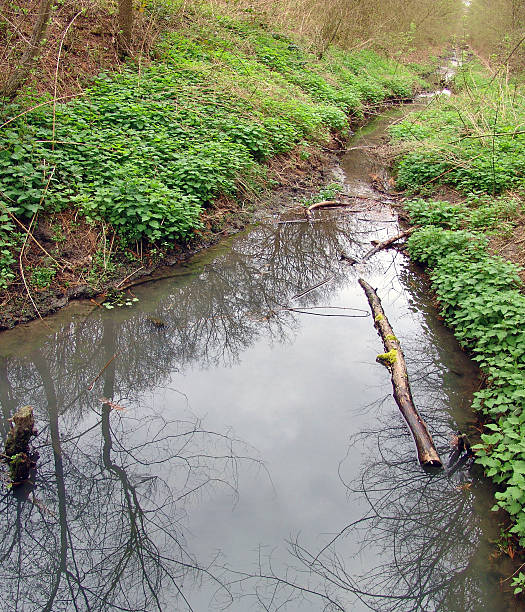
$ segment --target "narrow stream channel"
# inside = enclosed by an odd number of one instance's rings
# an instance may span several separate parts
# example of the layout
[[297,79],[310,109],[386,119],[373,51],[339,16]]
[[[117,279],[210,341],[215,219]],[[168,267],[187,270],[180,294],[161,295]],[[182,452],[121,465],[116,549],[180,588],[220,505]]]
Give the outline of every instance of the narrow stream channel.
[[[133,293],[140,299],[129,308],[95,309],[88,303],[77,303],[48,319],[0,335],[1,429],[5,436],[8,418],[20,405],[33,405],[39,431],[35,444],[40,455],[34,487],[2,495],[0,514],[0,608],[6,611],[159,610],[310,611],[500,611],[516,609],[509,597],[503,595],[499,580],[513,572],[502,557],[494,559],[492,543],[499,535],[491,519],[492,493],[478,473],[466,464],[453,473],[427,474],[418,465],[412,440],[395,404],[387,371],[374,360],[382,348],[357,278],[363,275],[377,290],[406,355],[415,402],[428,425],[441,455],[447,460],[452,434],[474,420],[468,406],[479,382],[477,371],[439,320],[425,280],[397,250],[381,252],[365,265],[351,266],[339,260],[341,252],[358,255],[369,249],[370,242],[399,231],[396,215],[388,208],[365,201],[352,209],[316,213],[317,223],[279,224],[270,219],[175,268],[171,278],[138,286]],[[380,140],[393,115],[389,113],[355,136],[341,165],[348,193],[372,196],[369,174],[374,172],[366,149]],[[302,296],[302,292],[326,279],[325,283]]]

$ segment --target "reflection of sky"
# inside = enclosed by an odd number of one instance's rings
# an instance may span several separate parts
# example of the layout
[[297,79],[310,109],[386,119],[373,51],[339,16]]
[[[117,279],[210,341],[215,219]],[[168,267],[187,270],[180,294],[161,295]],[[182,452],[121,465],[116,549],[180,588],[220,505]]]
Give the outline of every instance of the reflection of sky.
[[[374,434],[349,447],[351,435],[382,429],[387,442],[408,459],[402,469],[419,471],[414,446],[393,400],[389,374],[374,359],[383,349],[371,317],[343,318],[281,313],[264,322],[260,319],[278,302],[303,307],[315,305],[370,309],[356,278],[361,274],[377,289],[395,332],[404,347],[416,402],[428,416],[429,429],[436,439],[446,443],[454,423],[447,411],[452,398],[459,404],[468,397],[469,381],[473,374],[465,356],[437,322],[416,277],[408,272],[403,257],[390,250],[377,255],[365,266],[350,267],[336,260],[342,249],[352,256],[367,251],[372,237],[381,239],[398,229],[384,210],[372,214],[377,232],[370,232],[371,218],[342,211],[325,215],[339,219],[339,223],[256,228],[251,235],[234,238],[232,253],[223,246],[194,259],[179,277],[136,289],[141,301],[132,309],[92,314],[88,321],[98,338],[94,356],[86,348],[91,328],[86,326],[86,337],[58,365],[65,377],[54,382],[67,403],[75,393],[66,386],[72,380],[85,391],[109,358],[100,340],[110,318],[114,323],[116,387],[122,396],[112,398],[126,407],[119,430],[119,415],[111,415],[115,428],[114,458],[121,449],[119,444],[139,446],[145,433],[158,431],[157,420],[148,425],[148,416],[161,416],[168,421],[186,418],[189,409],[209,432],[229,432],[247,445],[242,452],[265,463],[239,462],[238,498],[229,487],[215,484],[176,506],[177,517],[187,532],[188,548],[204,566],[221,550],[221,561],[234,570],[255,571],[262,546],[263,564],[271,553],[273,571],[282,575],[298,562],[290,557],[285,540],[300,534],[301,542],[315,553],[346,525],[362,516],[368,509],[361,495],[349,493],[342,482],[356,481],[371,461],[383,465]],[[338,544],[349,571],[355,575],[390,562],[390,551],[380,555],[372,543],[359,553],[358,536],[351,535]],[[147,464],[165,449],[152,443],[143,454],[144,464],[138,465],[124,454],[131,475],[162,474],[177,493],[186,476],[183,464]],[[188,597],[198,612],[206,611],[216,587],[205,581],[197,589],[187,580]],[[98,420],[87,406],[101,410],[97,399],[107,372],[102,371],[99,386],[81,411],[83,429]],[[101,434],[96,428],[78,444],[90,441],[89,458],[97,465]],[[334,280],[294,303],[291,296],[326,277],[333,272]],[[323,610],[321,600],[288,605],[287,612]],[[199,439],[194,448],[203,453],[223,452],[228,443],[207,446]],[[70,436],[80,420],[74,411],[64,416]],[[235,612],[258,608],[245,600],[232,604]],[[164,319],[166,328],[153,328],[150,316]],[[356,173],[362,175],[368,159],[365,150]],[[458,374],[446,383],[450,363]],[[27,338],[22,328],[8,339]],[[365,607],[353,601],[348,609],[357,612]],[[55,355],[53,340],[48,340],[47,352]],[[206,465],[197,477],[206,477]]]
[[[345,242],[345,218],[355,229],[355,219],[342,213],[339,233],[330,224],[330,254],[320,253],[320,268],[295,268],[295,285],[284,299],[274,288],[286,287],[287,266],[252,281],[249,273],[243,279],[242,289],[230,284],[236,272],[264,261],[265,243],[272,244],[272,228],[258,227],[253,236],[237,238],[232,256],[222,250],[217,261],[187,266],[189,274],[142,289],[137,309],[99,314],[107,322],[111,317],[119,346],[110,349],[99,346],[98,364],[89,362],[90,372],[78,368],[74,351],[70,362],[61,365],[66,373],[74,370],[90,384],[108,358],[104,351],[118,352],[115,364],[120,394],[112,399],[125,406],[121,431],[117,414],[113,418],[116,439],[114,457],[122,445],[139,447],[145,435],[154,435],[162,425],[147,421],[152,414],[170,421],[187,417],[189,409],[209,432],[227,432],[247,445],[236,445],[237,450],[264,463],[238,461],[238,482],[229,481],[239,492],[217,483],[176,505],[178,527],[186,532],[187,547],[205,566],[220,552],[220,563],[241,571],[256,571],[260,552],[264,568],[270,555],[273,571],[280,575],[301,566],[290,554],[286,540],[299,536],[302,544],[314,552],[319,550],[344,526],[362,517],[369,508],[360,494],[350,494],[343,484],[356,481],[369,462],[382,461],[374,434],[350,446],[350,438],[357,433],[385,429],[395,434],[395,442],[408,460],[407,469],[418,471],[415,450],[391,395],[390,375],[374,359],[383,349],[368,312],[368,303],[356,280],[361,274],[377,289],[393,327],[406,350],[408,366],[416,381],[413,389],[416,402],[429,417],[430,431],[442,442],[451,434],[446,410],[453,389],[442,385],[448,362],[460,373],[472,375],[465,357],[436,321],[421,313],[429,309],[417,277],[408,273],[404,259],[394,251],[379,253],[365,266],[350,267],[335,258],[341,246],[353,254],[367,251],[370,240],[397,231],[394,224],[375,221],[381,232],[356,234],[359,243]],[[350,534],[336,546],[351,574],[357,575],[389,561],[390,552],[379,554],[372,541],[360,551],[360,534]],[[145,463],[136,467],[130,457],[129,475],[137,478],[156,473],[166,479],[176,493],[192,486],[186,479],[185,463],[148,465],[158,452],[154,443],[141,456]],[[355,308],[357,317],[324,317],[286,312],[261,322],[269,307],[258,294],[264,290],[269,298],[307,309],[309,305]],[[197,589],[187,580],[186,592],[196,611],[207,610],[217,586],[205,580]],[[290,295],[325,277],[329,260],[336,278],[295,302]],[[319,598],[290,604],[285,610],[318,611],[323,607]],[[224,454],[226,446],[203,443],[198,453]],[[144,318],[153,315],[166,319],[166,328],[155,329]],[[95,429],[82,439],[97,450],[99,431]],[[95,423],[94,414],[84,409],[82,428]],[[68,436],[74,434],[75,420],[66,414]],[[306,253],[305,266],[315,266],[316,253]],[[206,467],[193,475],[196,483],[206,479]],[[351,610],[367,609],[361,603],[352,600]],[[144,350],[144,342],[155,342],[159,346]],[[257,609],[246,598],[244,610]],[[209,339],[203,344],[199,334],[210,334]],[[195,335],[183,334],[195,324]],[[186,338],[192,342],[190,348],[180,345]],[[140,371],[146,357],[148,369]],[[458,396],[468,394],[468,384]]]
[[[358,478],[365,455],[377,455],[375,438],[361,442],[347,452],[350,436],[360,431],[375,430],[380,414],[395,427],[404,425],[392,398],[389,375],[374,359],[382,347],[370,318],[338,318],[297,315],[298,324],[293,337],[285,343],[272,343],[265,336],[239,355],[239,362],[233,367],[222,366],[203,369],[196,364],[181,375],[174,375],[168,385],[188,395],[190,409],[213,430],[232,428],[235,436],[256,448],[268,471],[258,470],[253,465],[240,471],[238,502],[224,488],[192,507],[189,515],[190,547],[203,561],[222,550],[224,562],[234,569],[255,569],[260,545],[265,556],[271,553],[273,570],[284,575],[287,565],[294,563],[287,552],[285,541],[300,533],[302,544],[317,551],[343,526],[361,517],[368,508],[359,495],[349,496],[338,476],[339,465],[344,458],[344,477],[346,481]],[[372,280],[379,290],[394,328],[402,339],[423,341],[421,315],[408,307],[407,296],[396,279],[392,253],[379,256],[391,270],[386,273],[373,273]],[[338,550],[346,552],[347,570],[358,575],[382,561],[372,546],[357,556],[358,543],[349,536]],[[351,282],[328,297],[324,305],[368,308],[365,296],[356,282]],[[202,588],[193,596],[198,610],[207,605],[212,593]],[[166,405],[181,403],[180,395],[166,391]],[[320,602],[314,600],[310,607],[302,601],[300,610],[321,610]],[[405,436],[404,441],[416,462],[411,437]],[[366,609],[362,604],[353,601],[352,610]],[[415,394],[424,403],[424,391]],[[394,256],[398,266],[403,263],[399,256]]]
[[[189,524],[194,537],[192,547],[205,556],[215,549],[223,550],[230,565],[237,569],[256,560],[254,553],[259,545],[279,548],[274,554],[274,569],[283,569],[282,560],[289,561],[284,551],[284,540],[300,532],[311,546],[318,549],[324,544],[327,531],[336,531],[347,522],[359,518],[365,507],[355,499],[349,501],[338,477],[338,466],[346,451],[349,434],[374,420],[374,415],[363,411],[363,406],[387,393],[389,383],[381,369],[374,364],[375,354],[370,332],[370,318],[348,319],[313,317],[302,315],[294,343],[269,346],[264,339],[243,353],[239,365],[234,368],[218,368],[204,372],[196,366],[181,380],[176,378],[170,383],[187,393],[191,408],[198,416],[206,414],[206,422],[211,429],[231,426],[237,436],[255,447],[264,461],[272,482],[263,471],[242,473],[239,485],[240,499],[234,508],[229,494],[210,500],[210,504],[198,504],[192,509]],[[357,470],[360,465],[359,448],[355,448],[354,464]],[[318,601],[311,610],[320,609]]]

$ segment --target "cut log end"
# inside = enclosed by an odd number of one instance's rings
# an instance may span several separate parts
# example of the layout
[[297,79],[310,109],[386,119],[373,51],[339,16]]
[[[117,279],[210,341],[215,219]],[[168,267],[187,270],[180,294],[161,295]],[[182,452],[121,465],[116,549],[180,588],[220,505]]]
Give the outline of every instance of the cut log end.
[[33,411],[32,406],[25,406],[18,410],[12,418],[12,425],[6,439],[4,455],[4,461],[8,465],[11,484],[15,486],[20,484],[28,479],[31,468],[35,466],[35,462],[31,455],[29,448],[29,443],[32,436],[36,435]]

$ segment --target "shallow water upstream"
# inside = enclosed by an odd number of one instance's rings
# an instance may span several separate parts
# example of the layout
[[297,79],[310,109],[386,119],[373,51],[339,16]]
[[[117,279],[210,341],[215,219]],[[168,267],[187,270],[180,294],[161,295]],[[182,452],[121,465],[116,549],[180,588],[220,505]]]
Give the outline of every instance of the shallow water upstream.
[[[2,496],[0,516],[0,610],[211,610],[215,609],[303,611],[342,610],[503,611],[515,608],[501,593],[499,579],[513,572],[501,559],[492,561],[490,540],[499,536],[491,520],[492,494],[477,473],[465,466],[450,474],[429,475],[419,468],[412,439],[394,402],[388,372],[374,360],[383,350],[357,278],[363,276],[376,288],[406,355],[414,398],[445,461],[452,434],[474,420],[468,407],[478,382],[477,371],[436,316],[425,281],[398,251],[383,251],[366,264],[352,267],[340,260],[341,252],[360,256],[372,241],[400,231],[391,209],[363,200],[348,210],[317,213],[315,223],[278,224],[270,219],[172,270],[172,277],[134,288],[138,300],[131,308],[95,309],[88,303],[77,303],[47,320],[0,335],[0,398],[4,435],[8,417],[22,404],[34,405],[39,432],[35,444],[40,455],[34,488]],[[378,142],[391,118],[389,113],[355,137],[342,164],[348,193],[371,196],[369,146]],[[322,285],[302,296],[303,291],[326,280]]]

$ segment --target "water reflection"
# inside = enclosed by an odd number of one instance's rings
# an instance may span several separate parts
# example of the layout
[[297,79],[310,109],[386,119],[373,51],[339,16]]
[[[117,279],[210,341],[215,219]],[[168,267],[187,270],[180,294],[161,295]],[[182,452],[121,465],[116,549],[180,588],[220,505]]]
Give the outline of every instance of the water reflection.
[[218,567],[201,567],[184,543],[185,500],[201,498],[215,487],[226,487],[236,496],[238,462],[258,462],[257,455],[228,432],[209,431],[184,407],[147,405],[146,393],[165,384],[172,372],[195,362],[208,367],[221,362],[231,363],[262,334],[285,342],[296,324],[291,313],[282,309],[292,295],[330,272],[336,285],[344,280],[335,255],[350,242],[334,222],[307,227],[300,226],[260,226],[248,239],[236,241],[232,251],[193,271],[155,303],[155,320],[147,313],[96,313],[86,319],[67,323],[18,357],[15,350],[1,357],[0,370],[1,381],[2,433],[5,437],[8,417],[23,403],[33,404],[40,432],[35,445],[40,455],[35,485],[3,496],[0,516],[2,535],[2,588],[4,601],[14,601],[14,609],[119,609],[138,610],[169,609],[186,604],[185,587],[197,579],[214,581],[223,602],[231,597]]
[[[103,372],[98,390],[104,397],[91,402],[91,409],[86,409],[88,372],[82,373],[88,361],[79,359],[70,379],[59,381],[52,376],[54,356],[43,347],[32,352],[18,372],[17,392],[39,394],[37,417],[41,430],[37,445],[40,456],[35,486],[3,496],[1,504],[2,530],[2,589],[4,602],[13,601],[15,610],[106,610],[110,609],[143,610],[174,609],[185,601],[183,586],[196,579],[208,578],[222,588],[220,577],[198,563],[186,547],[182,522],[186,500],[201,495],[202,490],[223,486],[235,491],[238,461],[251,461],[242,444],[229,435],[207,431],[197,420],[174,420],[140,407],[143,414],[137,417],[120,410],[121,404],[130,404],[115,394],[116,368],[114,359]],[[101,321],[102,356],[105,360],[116,348],[117,328],[108,318]],[[87,352],[87,345],[78,345],[79,350]],[[65,366],[75,367],[72,359]]]
[[[459,610],[481,610],[494,603],[497,577],[488,574],[486,528],[480,520],[488,500],[476,475],[460,470],[452,477],[431,478],[420,471],[402,419],[389,402],[389,380],[374,365],[375,339],[370,318],[361,327],[345,317],[330,328],[330,347],[335,347],[334,336],[347,334],[355,356],[355,380],[321,369],[329,360],[326,334],[307,350],[320,352],[316,367],[334,389],[321,389],[328,407],[299,413],[317,449],[298,457],[302,471],[315,471],[312,462],[320,465],[326,482],[338,465],[325,467],[320,456],[344,456],[342,423],[330,424],[329,412],[345,415],[349,384],[361,384],[353,393],[354,428],[359,435],[339,469],[340,482],[330,487],[341,513],[309,522],[301,508],[316,503],[325,483],[308,491],[309,498],[294,499],[292,509],[311,533],[290,539],[290,556],[275,561],[264,540],[247,566],[223,555],[222,547],[204,556],[194,548],[195,535],[187,529],[198,508],[207,508],[206,522],[217,521],[216,532],[242,531],[241,522],[225,527],[219,505],[226,495],[231,507],[247,493],[268,514],[266,502],[255,497],[263,478],[270,488],[275,474],[265,472],[266,457],[250,446],[252,430],[240,441],[225,418],[218,427],[216,411],[225,409],[218,399],[225,382],[212,373],[236,370],[257,345],[291,347],[283,362],[273,350],[275,368],[291,363],[308,378],[307,355],[293,352],[302,333],[319,329],[286,307],[329,306],[341,295],[345,306],[358,308],[365,303],[354,277],[363,273],[381,285],[391,311],[402,314],[394,326],[399,336],[411,338],[406,348],[416,399],[443,451],[460,404],[467,404],[472,373],[450,338],[440,329],[413,278],[396,253],[385,253],[359,271],[338,260],[341,251],[358,255],[368,249],[370,238],[383,238],[393,226],[343,212],[323,214],[323,223],[264,225],[182,268],[177,278],[135,290],[142,299],[134,310],[94,311],[64,322],[30,340],[23,328],[4,335],[0,351],[1,434],[5,437],[7,418],[21,405],[32,404],[40,433],[35,443],[40,456],[34,484],[2,496],[0,514],[1,591],[6,610],[204,610],[214,606],[239,610]],[[196,417],[192,400],[201,392],[206,398]],[[261,373],[254,367],[245,386],[255,386]],[[295,296],[328,277],[329,281],[301,298]],[[283,461],[278,470],[293,479],[292,468]],[[359,516],[346,525],[338,525],[343,514]],[[337,395],[344,396],[340,413],[334,410]],[[310,378],[300,381],[314,397]],[[261,520],[250,531],[265,531]],[[314,550],[312,542],[323,539],[324,545]],[[337,497],[344,485],[349,499]],[[415,314],[407,317],[407,299]],[[279,407],[284,431],[286,412]],[[174,387],[175,374],[184,388]],[[362,333],[370,345],[364,351]]]

